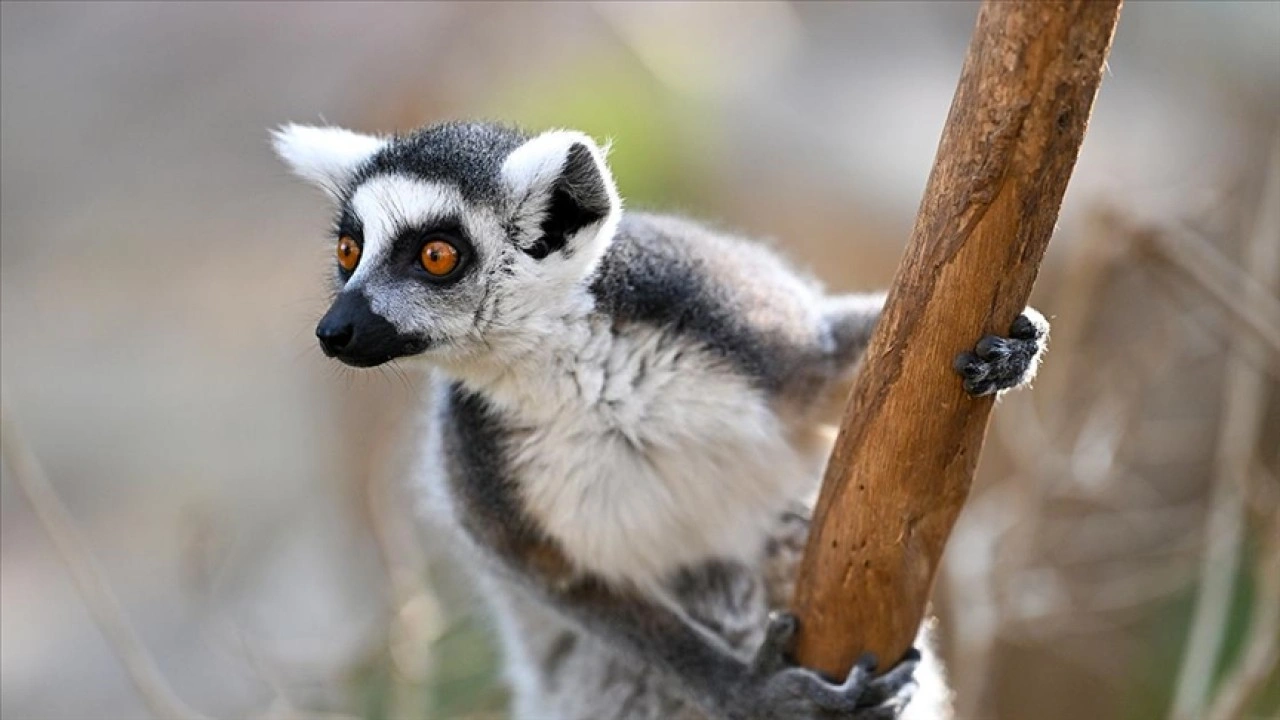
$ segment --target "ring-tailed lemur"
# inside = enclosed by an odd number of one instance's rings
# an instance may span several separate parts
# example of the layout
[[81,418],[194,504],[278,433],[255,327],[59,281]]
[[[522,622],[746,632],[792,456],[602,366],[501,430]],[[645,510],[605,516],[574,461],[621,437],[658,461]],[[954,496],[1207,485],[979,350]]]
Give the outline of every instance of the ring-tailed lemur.
[[[785,609],[826,447],[815,430],[830,416],[879,315],[882,295],[828,297],[765,247],[684,220],[623,210],[603,151],[585,134],[558,130],[534,136],[493,124],[443,124],[398,137],[371,137],[333,128],[286,126],[274,134],[276,150],[298,174],[323,188],[336,204],[336,297],[316,331],[325,354],[362,368],[413,355],[434,367],[423,476],[427,495],[483,569],[480,580],[501,632],[519,720],[593,720],[891,718],[947,715],[947,692],[934,658],[913,652],[875,680],[871,661],[859,663],[845,679],[831,680],[787,660],[796,620]],[[1025,383],[1034,373],[1048,329],[1042,317],[1028,310],[1005,338],[987,337],[956,361],[966,388],[977,395]]]

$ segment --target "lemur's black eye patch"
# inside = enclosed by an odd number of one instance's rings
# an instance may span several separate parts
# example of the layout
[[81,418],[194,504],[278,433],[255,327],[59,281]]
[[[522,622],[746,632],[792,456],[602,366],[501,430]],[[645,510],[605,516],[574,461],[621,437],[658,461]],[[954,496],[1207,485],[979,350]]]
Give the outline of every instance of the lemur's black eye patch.
[[349,236],[359,244],[363,246],[363,225],[358,216],[353,212],[349,206],[344,206],[338,216],[333,222],[332,233],[334,237]]
[[405,268],[412,274],[434,284],[449,284],[463,276],[475,255],[474,247],[465,229],[457,219],[449,218],[435,221],[428,226],[404,229],[398,234],[393,242],[390,261],[398,268]]

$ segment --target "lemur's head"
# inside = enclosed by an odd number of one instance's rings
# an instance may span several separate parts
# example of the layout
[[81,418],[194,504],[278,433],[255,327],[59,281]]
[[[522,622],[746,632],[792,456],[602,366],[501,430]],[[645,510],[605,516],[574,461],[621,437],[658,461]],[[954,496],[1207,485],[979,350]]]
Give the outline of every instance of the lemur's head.
[[497,125],[450,123],[395,137],[367,136],[340,129],[287,125],[274,133],[275,149],[298,175],[322,188],[337,207],[334,229],[336,297],[315,331],[326,354],[352,366],[374,366],[399,357],[418,354],[456,362],[505,344],[531,342],[530,329],[574,301],[612,237],[620,211],[619,197],[601,149],[586,134],[555,130],[534,137]]

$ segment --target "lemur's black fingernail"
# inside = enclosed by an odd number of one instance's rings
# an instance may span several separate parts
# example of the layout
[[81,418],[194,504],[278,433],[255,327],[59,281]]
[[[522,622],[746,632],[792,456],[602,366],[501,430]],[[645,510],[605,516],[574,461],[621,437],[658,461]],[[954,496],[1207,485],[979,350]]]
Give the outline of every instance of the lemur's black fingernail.
[[867,652],[860,656],[856,666],[864,668],[868,673],[874,673],[878,665],[878,659],[875,653]]
[[1007,350],[1006,343],[1004,339],[994,336],[986,336],[980,340],[975,348],[976,353],[979,357],[988,358],[994,355],[1004,354]]

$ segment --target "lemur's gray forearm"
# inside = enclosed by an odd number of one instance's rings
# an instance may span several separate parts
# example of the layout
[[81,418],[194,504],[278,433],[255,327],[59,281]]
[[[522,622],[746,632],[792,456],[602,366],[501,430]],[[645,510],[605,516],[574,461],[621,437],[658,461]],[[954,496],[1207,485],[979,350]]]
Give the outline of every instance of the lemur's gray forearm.
[[825,355],[825,363],[816,367],[817,378],[809,384],[808,392],[801,391],[808,418],[820,424],[837,424],[844,413],[845,405],[858,363],[865,351],[871,336],[882,314],[886,292],[842,295],[825,298],[822,305],[823,325],[831,347]]
[[823,313],[835,346],[833,357],[838,367],[845,369],[853,367],[863,354],[882,313],[887,294],[883,292],[834,296],[824,302]]
[[729,695],[742,686],[748,675],[748,664],[733,655],[715,636],[694,626],[678,613],[637,593],[612,588],[599,579],[587,577],[574,582],[564,590],[552,590],[547,597],[555,607],[580,626],[616,646],[627,649],[642,661],[659,670],[676,686],[684,689],[687,696],[715,718],[737,720],[725,711],[732,699]]
[[750,663],[740,660],[709,632],[701,630],[677,613],[639,593],[621,590],[595,577],[582,577],[562,587],[548,588],[526,575],[542,598],[570,620],[656,670],[714,720],[816,720],[820,718],[870,720],[896,716],[915,693],[914,674],[922,656],[913,649],[903,661],[879,678],[872,678],[876,661],[869,656],[862,658],[843,681],[836,684],[810,670],[792,665],[789,656],[798,621],[788,613],[771,614],[763,643]]

